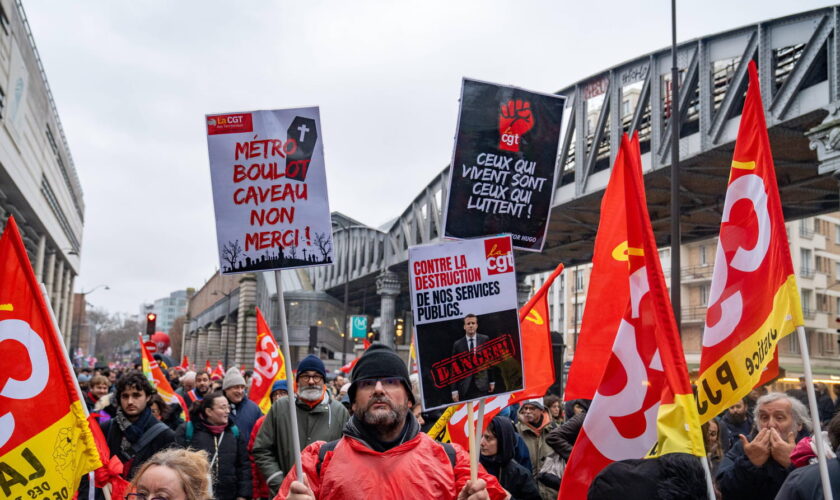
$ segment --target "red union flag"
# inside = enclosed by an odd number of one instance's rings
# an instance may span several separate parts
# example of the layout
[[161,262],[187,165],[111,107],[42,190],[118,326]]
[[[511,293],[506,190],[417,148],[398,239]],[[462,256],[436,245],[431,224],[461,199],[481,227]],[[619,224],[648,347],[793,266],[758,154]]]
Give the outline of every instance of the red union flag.
[[576,399],[592,399],[598,386],[604,369],[610,356],[618,327],[624,314],[629,296],[628,265],[627,224],[625,210],[624,169],[614,168],[601,202],[600,221],[595,240],[592,266],[587,293],[587,297],[609,297],[609,299],[587,301],[583,314],[579,337],[565,388],[565,400],[570,401]]
[[[647,209],[642,178],[641,161],[637,135],[631,141],[625,134],[613,168],[625,170],[622,176],[612,176],[610,182],[620,179],[625,196],[624,214],[627,239],[627,258],[629,294],[608,362],[599,372],[603,374],[564,473],[559,498],[586,498],[589,485],[595,475],[611,462],[677,452],[690,453],[701,457],[705,455],[698,418],[680,341],[666,287]],[[598,302],[611,300],[610,296],[590,296],[589,300]]]
[[0,486],[0,497],[12,499],[59,495],[63,499],[72,497],[83,475],[101,466],[96,446],[87,421],[74,376],[34,274],[14,219],[10,217],[0,241],[0,354],[0,359],[15,361],[0,363]]
[[698,380],[698,409],[702,423],[707,421],[744,396],[758,383],[765,368],[772,361],[778,341],[804,323],[798,290],[792,264],[760,93],[758,77],[754,62],[749,62],[749,82],[736,143],[724,205],[719,239],[710,289]]
[[161,397],[167,404],[171,404],[178,403],[182,409],[182,414],[185,420],[189,422],[189,409],[184,399],[174,391],[170,384],[164,375],[157,361],[147,347],[148,343],[144,343],[140,334],[139,338],[141,351],[142,367],[144,374]]
[[271,406],[271,389],[275,381],[287,379],[284,358],[269,327],[262,314],[261,310],[256,308],[258,336],[257,334],[253,379],[249,394],[249,398],[259,406],[263,413],[267,414]]

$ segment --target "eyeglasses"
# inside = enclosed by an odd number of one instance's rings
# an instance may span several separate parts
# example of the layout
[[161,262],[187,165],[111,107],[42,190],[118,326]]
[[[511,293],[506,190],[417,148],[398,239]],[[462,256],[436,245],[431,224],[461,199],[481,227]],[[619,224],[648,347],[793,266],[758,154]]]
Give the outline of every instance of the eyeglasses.
[[391,377],[384,378],[365,379],[357,382],[357,388],[360,390],[373,390],[378,383],[381,383],[382,387],[387,390],[392,390],[401,386],[401,378]]
[[319,374],[302,374],[297,378],[304,380],[308,380],[309,382],[313,382],[317,383],[323,381],[323,377]]
[[150,497],[146,494],[142,493],[129,493],[124,496],[124,500],[169,500],[164,497]]

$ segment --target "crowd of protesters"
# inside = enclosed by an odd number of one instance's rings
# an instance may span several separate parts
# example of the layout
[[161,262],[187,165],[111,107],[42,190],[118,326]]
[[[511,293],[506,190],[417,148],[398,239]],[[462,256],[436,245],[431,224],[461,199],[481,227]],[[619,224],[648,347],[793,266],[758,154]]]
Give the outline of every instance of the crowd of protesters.
[[[457,445],[437,442],[426,434],[440,414],[421,411],[416,376],[410,377],[404,362],[390,349],[375,344],[358,360],[348,380],[342,375],[330,377],[321,359],[311,354],[299,362],[292,381],[276,381],[271,390],[272,405],[266,416],[248,396],[251,373],[231,368],[222,376],[175,367],[164,372],[190,408],[188,420],[178,404],[166,404],[140,370],[81,370],[77,376],[89,411],[99,424],[111,454],[120,463],[116,473],[131,483],[128,488],[149,498],[209,500],[360,498],[556,499],[564,471],[589,408],[590,400],[563,401],[555,395],[523,401],[492,417],[478,443],[480,468],[478,480],[470,481],[468,452]],[[786,394],[759,388],[702,426],[704,441],[717,499],[800,499],[823,498],[804,381]],[[700,461],[686,454],[669,454],[658,459],[626,460],[610,464],[593,480],[588,498],[708,498]],[[840,463],[835,455],[840,442],[840,398],[836,406],[826,385],[817,384],[819,416],[826,437],[829,471],[835,496],[840,494]],[[78,498],[106,498],[108,473],[97,471],[93,492],[88,477],[83,478]],[[300,481],[295,470],[294,439],[299,446],[305,479]],[[290,393],[294,392],[298,434],[292,436]]]

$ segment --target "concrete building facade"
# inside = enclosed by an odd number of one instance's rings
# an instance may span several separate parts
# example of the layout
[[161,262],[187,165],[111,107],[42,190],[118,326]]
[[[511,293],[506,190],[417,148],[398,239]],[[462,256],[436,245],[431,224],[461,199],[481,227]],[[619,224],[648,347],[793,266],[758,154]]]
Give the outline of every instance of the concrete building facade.
[[37,278],[44,283],[66,345],[70,344],[73,289],[79,271],[85,208],[81,186],[39,55],[21,3],[8,0],[0,0],[0,230],[4,227],[8,217],[13,215],[19,226]]

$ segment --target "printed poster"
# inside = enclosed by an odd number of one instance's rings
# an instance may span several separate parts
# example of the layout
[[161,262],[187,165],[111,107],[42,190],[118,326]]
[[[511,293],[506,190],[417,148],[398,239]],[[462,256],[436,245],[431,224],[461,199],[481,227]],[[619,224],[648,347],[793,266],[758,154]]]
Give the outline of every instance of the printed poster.
[[462,89],[458,126],[452,164],[444,227],[445,236],[459,239],[506,233],[511,234],[515,249],[541,251],[544,244],[556,181],[555,175],[565,97],[532,92],[512,87],[464,79]]
[[302,267],[331,264],[333,260],[331,221],[328,201],[319,107],[206,115],[207,134],[221,274],[228,274]]
[[433,409],[499,394],[519,391],[524,387],[516,280],[511,237],[506,235],[409,248],[410,288],[418,366],[421,377],[421,397],[424,409]]

